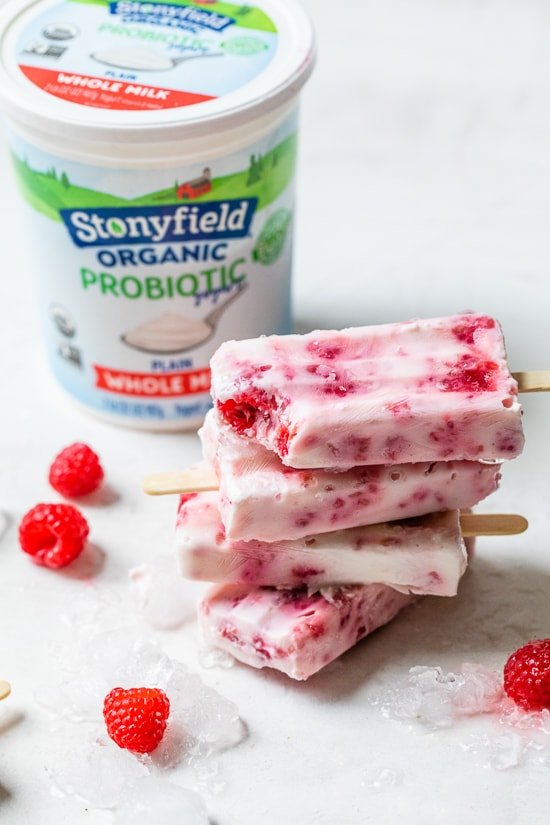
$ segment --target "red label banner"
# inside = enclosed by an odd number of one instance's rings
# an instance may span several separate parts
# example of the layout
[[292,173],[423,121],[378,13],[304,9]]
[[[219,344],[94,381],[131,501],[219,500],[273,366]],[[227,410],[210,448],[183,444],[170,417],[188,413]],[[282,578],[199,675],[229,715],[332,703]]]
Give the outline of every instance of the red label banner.
[[119,394],[144,397],[175,397],[210,392],[210,370],[206,368],[199,370],[174,373],[135,373],[125,372],[98,365],[93,365],[96,375],[96,381],[95,386],[100,389]]
[[52,95],[67,101],[92,107],[119,110],[133,110],[137,111],[167,109],[187,106],[213,99],[211,96],[105,78],[40,68],[20,64],[21,71],[33,84]]

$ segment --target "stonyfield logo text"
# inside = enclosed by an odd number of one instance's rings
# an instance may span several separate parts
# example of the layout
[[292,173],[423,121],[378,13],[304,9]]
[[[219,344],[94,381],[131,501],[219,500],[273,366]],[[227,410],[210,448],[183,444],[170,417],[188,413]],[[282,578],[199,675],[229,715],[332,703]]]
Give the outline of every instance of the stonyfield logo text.
[[196,31],[203,29],[220,32],[226,29],[235,23],[234,19],[225,15],[221,15],[215,12],[190,6],[151,2],[139,2],[139,0],[122,0],[109,3],[110,13],[122,17],[125,22],[140,22],[158,25],[173,26],[184,28],[191,28]]
[[258,198],[217,201],[192,205],[187,204],[153,207],[140,207],[81,209],[61,209],[60,214],[74,243],[79,247],[100,246],[113,246],[121,244],[166,243],[185,240],[203,241],[241,238],[249,235],[251,223],[258,203]]

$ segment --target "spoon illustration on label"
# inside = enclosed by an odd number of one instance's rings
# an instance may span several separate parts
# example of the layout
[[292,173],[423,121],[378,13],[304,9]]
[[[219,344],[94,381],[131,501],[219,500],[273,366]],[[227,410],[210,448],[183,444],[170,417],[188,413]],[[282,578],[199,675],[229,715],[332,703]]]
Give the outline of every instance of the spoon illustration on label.
[[189,54],[174,58],[162,53],[149,49],[131,48],[127,49],[111,48],[90,54],[90,57],[95,61],[115,68],[138,71],[167,71],[184,62],[204,58],[224,56],[222,52],[209,52],[197,54]]
[[150,321],[145,322],[120,337],[123,342],[134,349],[144,352],[158,354],[173,354],[185,352],[205,343],[214,336],[221,317],[231,303],[243,293],[247,287],[243,284],[224,302],[209,313],[204,319],[190,318],[178,313],[167,312]]

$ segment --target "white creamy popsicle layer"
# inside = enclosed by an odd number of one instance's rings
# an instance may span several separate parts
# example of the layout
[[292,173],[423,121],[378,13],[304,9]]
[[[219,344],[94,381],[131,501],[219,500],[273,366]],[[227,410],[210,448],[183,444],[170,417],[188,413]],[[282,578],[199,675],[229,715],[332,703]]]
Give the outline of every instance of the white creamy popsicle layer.
[[218,509],[218,495],[215,491],[182,498],[178,513],[176,533],[176,549],[180,570],[185,577],[203,581],[242,584],[252,588],[263,586],[290,588],[305,586],[311,591],[331,585],[381,583],[407,593],[454,596],[467,565],[467,556],[460,530],[458,511],[449,511],[408,520],[347,529],[293,540],[283,540],[273,543],[232,541],[225,537]]
[[206,643],[225,650],[242,662],[256,668],[270,667],[279,670],[296,680],[305,680],[345,652],[366,636],[391,620],[416,598],[383,585],[372,584],[338,589],[309,595],[303,590],[280,590],[265,588],[250,590],[228,585],[215,587],[206,595],[199,608],[199,620]]
[[297,468],[347,468],[364,465],[461,460],[498,461],[517,457],[523,446],[520,405],[517,400],[517,385],[508,369],[502,332],[498,323],[487,315],[467,314],[448,317],[334,331],[316,331],[306,335],[274,336],[223,343],[212,358],[212,393],[219,415],[241,437],[255,440],[279,455],[285,465]]
[[301,538],[308,535],[415,516],[445,510],[470,508],[496,490],[500,479],[500,465],[468,461],[446,461],[360,467],[338,472],[327,470],[297,470],[285,466],[277,455],[254,441],[240,437],[211,410],[207,415],[200,433],[204,457],[216,470],[220,484],[219,510],[227,538],[233,540],[260,540],[268,542]]

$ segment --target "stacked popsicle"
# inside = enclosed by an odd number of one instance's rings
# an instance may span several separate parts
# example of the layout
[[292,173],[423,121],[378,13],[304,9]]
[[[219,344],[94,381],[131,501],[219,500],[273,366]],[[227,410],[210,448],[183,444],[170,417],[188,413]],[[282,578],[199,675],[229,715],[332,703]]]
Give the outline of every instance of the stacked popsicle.
[[198,613],[207,640],[254,667],[270,666],[304,680],[396,614],[418,595],[454,596],[467,563],[458,510],[470,508],[498,487],[501,461],[516,457],[524,446],[516,384],[507,367],[502,331],[495,320],[485,315],[469,314],[407,323],[224,343],[212,359],[213,407],[200,434],[206,461],[215,468],[220,490],[182,496],[177,521],[178,556],[184,576],[219,583],[203,600]]

